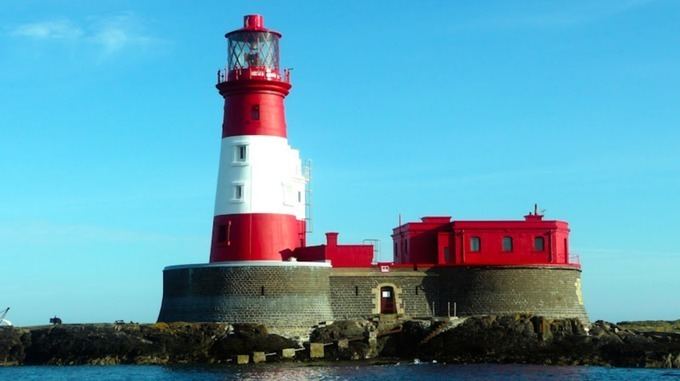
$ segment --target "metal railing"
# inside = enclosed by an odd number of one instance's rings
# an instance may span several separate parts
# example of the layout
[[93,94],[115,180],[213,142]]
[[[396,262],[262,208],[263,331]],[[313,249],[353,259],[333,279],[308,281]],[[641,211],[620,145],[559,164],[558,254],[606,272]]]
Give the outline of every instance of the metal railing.
[[291,70],[287,68],[283,70],[283,75],[277,70],[273,71],[262,68],[252,68],[228,70],[228,68],[217,70],[217,82],[218,84],[226,82],[247,79],[260,79],[280,81],[290,83],[291,79]]
[[576,254],[570,254],[572,253],[568,254],[568,264],[575,264],[580,265],[580,256]]

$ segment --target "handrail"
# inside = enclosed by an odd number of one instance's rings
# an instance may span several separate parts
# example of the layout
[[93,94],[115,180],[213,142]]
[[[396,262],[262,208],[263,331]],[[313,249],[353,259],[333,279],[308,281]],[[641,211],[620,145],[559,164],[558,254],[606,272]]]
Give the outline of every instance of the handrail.
[[282,81],[290,84],[291,77],[291,73],[290,69],[284,69],[283,75],[277,70],[273,71],[262,68],[250,68],[229,70],[226,68],[217,70],[217,84],[244,79],[260,79]]
[[568,264],[576,264],[580,265],[580,256],[576,254],[572,255],[573,254],[569,254],[568,257]]

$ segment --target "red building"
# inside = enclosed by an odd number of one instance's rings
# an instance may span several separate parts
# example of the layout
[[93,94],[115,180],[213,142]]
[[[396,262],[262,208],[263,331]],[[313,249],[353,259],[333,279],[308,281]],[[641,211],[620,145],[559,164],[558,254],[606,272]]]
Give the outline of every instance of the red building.
[[523,220],[495,221],[451,221],[451,217],[423,217],[420,222],[409,222],[393,229],[394,264],[473,265],[503,265],[548,264],[581,266],[574,260],[570,260],[568,239],[569,231],[568,222],[553,220],[543,220],[543,216],[536,211],[525,216]]

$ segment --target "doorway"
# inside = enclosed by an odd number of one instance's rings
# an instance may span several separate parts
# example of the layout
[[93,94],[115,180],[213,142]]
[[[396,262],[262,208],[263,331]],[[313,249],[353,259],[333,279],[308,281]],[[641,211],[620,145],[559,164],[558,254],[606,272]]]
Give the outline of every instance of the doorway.
[[380,288],[380,314],[396,314],[396,308],[394,288],[390,286],[384,286]]

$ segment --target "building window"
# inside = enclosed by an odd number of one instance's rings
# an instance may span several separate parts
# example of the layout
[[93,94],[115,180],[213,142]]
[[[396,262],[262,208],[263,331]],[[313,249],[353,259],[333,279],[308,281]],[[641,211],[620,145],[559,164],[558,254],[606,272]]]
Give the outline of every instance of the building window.
[[544,251],[545,243],[545,241],[543,237],[535,237],[534,240],[534,250],[537,251]]
[[470,251],[473,252],[479,252],[481,249],[481,241],[479,237],[475,236],[474,236],[470,238]]
[[242,162],[246,162],[247,160],[247,145],[237,145],[235,148],[235,161]]
[[234,199],[237,200],[242,200],[243,198],[243,185],[238,184],[240,185],[234,185]]
[[297,192],[298,203],[301,203],[302,201],[302,192],[300,191]]
[[263,286],[261,286],[260,295],[263,296],[265,295],[265,287]]
[[259,120],[260,118],[260,108],[259,104],[258,104],[251,106],[251,119],[254,120]]
[[217,242],[221,243],[226,242],[227,238],[227,236],[226,225],[218,225],[217,234]]
[[355,286],[355,296],[358,296],[359,294],[359,287],[357,286]]
[[506,236],[504,236],[502,242],[502,250],[505,252],[511,252],[513,249],[513,242],[512,237]]

